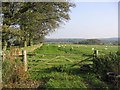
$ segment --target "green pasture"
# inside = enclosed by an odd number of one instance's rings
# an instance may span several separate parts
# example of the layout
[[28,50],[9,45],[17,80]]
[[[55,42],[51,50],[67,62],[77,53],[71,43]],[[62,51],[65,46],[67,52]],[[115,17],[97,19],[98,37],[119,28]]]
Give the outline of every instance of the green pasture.
[[[103,82],[99,79],[98,79],[96,74],[91,70],[93,69],[82,71],[79,69],[85,64],[92,64],[92,62],[86,60],[90,60],[94,57],[89,56],[93,54],[93,48],[99,51],[99,55],[104,54],[111,52],[117,52],[118,48],[118,46],[114,46],[98,45],[85,45],[67,44],[43,44],[43,46],[42,47],[37,49],[29,53],[35,54],[35,56],[28,56],[28,72],[30,75],[29,80],[38,80],[42,82],[42,83],[39,88],[78,88],[96,88],[94,87],[108,88],[108,86]],[[81,61],[85,60],[88,62],[83,62]]]

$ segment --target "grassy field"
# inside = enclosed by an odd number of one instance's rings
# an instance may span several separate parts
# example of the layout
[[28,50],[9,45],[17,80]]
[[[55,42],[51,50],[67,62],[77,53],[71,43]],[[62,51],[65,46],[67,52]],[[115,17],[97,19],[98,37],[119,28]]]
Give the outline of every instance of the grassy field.
[[[30,75],[29,80],[36,80],[40,81],[40,85],[39,88],[93,88],[91,89],[98,87],[104,88],[108,88],[107,84],[104,83],[104,82],[97,78],[97,76],[90,68],[88,69],[82,70],[83,65],[90,64],[94,63],[93,62],[87,60],[91,60],[94,58],[90,56],[93,54],[93,48],[99,51],[99,55],[104,54],[111,52],[117,52],[118,48],[117,46],[113,46],[97,45],[84,45],[66,44],[44,44],[42,47],[35,50],[31,53],[37,54],[34,56],[28,56],[28,65],[29,69],[28,72]],[[85,60],[87,61],[84,61]]]

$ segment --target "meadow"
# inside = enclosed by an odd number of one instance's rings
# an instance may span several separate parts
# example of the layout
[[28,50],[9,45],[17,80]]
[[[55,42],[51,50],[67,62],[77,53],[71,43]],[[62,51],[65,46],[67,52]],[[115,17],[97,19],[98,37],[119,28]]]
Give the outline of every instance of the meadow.
[[27,79],[30,80],[34,80],[39,81],[39,85],[40,84],[38,88],[47,88],[45,89],[54,88],[90,88],[93,90],[93,88],[109,88],[109,85],[106,83],[100,78],[98,78],[98,73],[97,75],[94,71],[93,61],[94,57],[93,56],[93,52],[94,50],[98,50],[98,56],[109,54],[110,52],[112,53],[116,53],[118,50],[118,46],[108,45],[87,45],[69,44],[43,44],[43,46],[42,47],[37,49],[32,52],[28,53],[30,54],[30,53],[34,54],[32,56],[28,56],[28,71],[27,71],[30,75],[31,76]]

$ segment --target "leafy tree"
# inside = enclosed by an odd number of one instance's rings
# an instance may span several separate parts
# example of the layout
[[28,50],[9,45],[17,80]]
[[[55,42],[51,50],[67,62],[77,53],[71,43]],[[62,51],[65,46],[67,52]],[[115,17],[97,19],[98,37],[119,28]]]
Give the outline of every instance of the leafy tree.
[[25,45],[26,47],[29,40],[29,45],[33,44],[32,43],[32,40],[41,38],[42,37],[47,34],[56,30],[61,24],[62,23],[64,23],[70,19],[69,15],[70,7],[74,7],[76,5],[69,2],[37,2],[21,2],[23,3],[17,2],[4,2],[3,5],[3,10],[4,18],[3,22],[4,26],[5,24],[9,26],[12,25],[19,24],[20,26],[21,32],[20,36],[22,41],[23,39],[24,43],[24,47]]
[[14,39],[19,39],[17,38],[21,36],[21,32],[20,29],[18,29],[12,28],[7,25],[3,25],[2,28],[2,39],[3,45],[4,47],[3,48],[5,51],[8,45],[8,42],[10,46],[10,41],[14,41]]

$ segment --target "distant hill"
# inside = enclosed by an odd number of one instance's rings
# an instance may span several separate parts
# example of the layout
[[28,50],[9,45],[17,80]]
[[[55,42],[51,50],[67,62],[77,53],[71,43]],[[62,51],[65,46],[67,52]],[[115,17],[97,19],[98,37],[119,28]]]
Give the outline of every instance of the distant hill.
[[[108,41],[118,41],[118,38],[102,38],[99,40]],[[119,37],[119,39],[120,39],[120,38]]]
[[[46,38],[45,41],[47,43],[69,43],[82,44],[117,44],[118,42],[118,38],[99,38],[91,39],[77,38],[64,38],[60,39],[62,38],[58,39],[50,39]],[[119,37],[119,39],[120,39],[120,38]]]
[[58,43],[74,43],[79,42],[83,40],[86,40],[84,39],[79,39],[69,38],[65,39],[67,38],[63,38],[61,39],[45,39],[45,42]]
[[110,43],[114,44],[118,44],[118,41],[120,38],[119,39],[117,38],[101,38],[103,39],[98,39],[100,40],[104,43],[109,44]]

